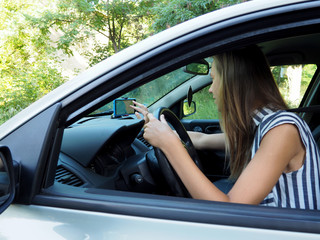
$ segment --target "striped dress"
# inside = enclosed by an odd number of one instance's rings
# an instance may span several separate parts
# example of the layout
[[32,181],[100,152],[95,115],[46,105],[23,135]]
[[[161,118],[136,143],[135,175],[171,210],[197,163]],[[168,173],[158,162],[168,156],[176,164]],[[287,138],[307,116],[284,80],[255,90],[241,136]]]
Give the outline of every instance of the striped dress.
[[269,206],[289,208],[312,209],[320,209],[319,162],[320,157],[318,148],[314,140],[311,132],[307,124],[297,115],[293,113],[284,111],[279,111],[275,112],[267,108],[262,108],[264,109],[255,112],[253,119],[257,127],[252,149],[252,157],[254,156],[258,149],[263,136],[271,129],[282,124],[287,124],[285,123],[293,124],[298,128],[301,138],[306,150],[306,154],[304,164],[299,170],[288,173],[282,173],[278,181],[266,198],[262,201],[260,205]]

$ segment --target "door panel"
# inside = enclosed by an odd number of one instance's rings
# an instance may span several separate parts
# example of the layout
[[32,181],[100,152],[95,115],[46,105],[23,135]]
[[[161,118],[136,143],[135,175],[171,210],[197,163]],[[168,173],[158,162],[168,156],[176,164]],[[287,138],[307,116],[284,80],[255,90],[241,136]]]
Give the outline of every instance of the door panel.
[[152,218],[148,218],[89,211],[31,205],[12,205],[2,215],[0,219],[0,225],[1,239],[49,239],[78,239],[111,239],[115,240],[120,239],[154,239],[183,239],[187,240],[200,239],[244,239],[248,240],[253,239],[272,239],[274,240],[288,238],[295,240],[319,239],[319,235],[316,234],[284,231],[242,227],[190,222],[169,220]]
[[221,129],[220,127],[219,120],[217,119],[208,120],[198,119],[192,119],[188,120],[185,119],[181,120],[187,131],[191,131],[200,132],[204,133],[209,134],[221,133]]

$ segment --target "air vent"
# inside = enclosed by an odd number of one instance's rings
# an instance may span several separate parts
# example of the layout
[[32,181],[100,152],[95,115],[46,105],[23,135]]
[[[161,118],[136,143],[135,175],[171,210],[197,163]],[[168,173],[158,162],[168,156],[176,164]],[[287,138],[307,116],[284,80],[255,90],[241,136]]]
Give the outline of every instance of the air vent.
[[150,149],[152,149],[152,145],[147,142],[143,137],[144,136],[139,136],[138,139],[145,145]]
[[58,166],[56,172],[55,180],[60,183],[69,185],[78,187],[84,184],[83,181],[74,174],[63,167],[62,166]]

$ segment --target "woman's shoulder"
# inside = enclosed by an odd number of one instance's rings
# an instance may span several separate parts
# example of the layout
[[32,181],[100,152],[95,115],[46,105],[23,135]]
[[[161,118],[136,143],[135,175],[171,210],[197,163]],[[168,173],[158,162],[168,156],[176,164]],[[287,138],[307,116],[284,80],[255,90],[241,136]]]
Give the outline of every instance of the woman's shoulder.
[[261,122],[261,126],[267,126],[267,124],[270,126],[283,124],[288,123],[294,124],[296,125],[300,124],[304,125],[305,123],[303,119],[298,115],[292,112],[289,112],[285,110],[277,110],[279,111],[275,111],[267,115],[265,115]]
[[252,115],[253,119],[254,122],[256,126],[262,125],[266,123],[267,122],[281,120],[281,121],[288,120],[295,121],[299,118],[295,113],[289,112],[285,110],[276,110],[272,108],[268,107],[263,107],[263,108],[255,110]]
[[274,128],[281,125],[287,124],[291,124],[295,126],[299,131],[301,136],[308,136],[311,131],[310,131],[309,127],[305,121],[298,115],[296,113],[290,112],[284,110],[280,110],[266,116],[264,118],[259,126],[261,135],[264,135],[269,131]]

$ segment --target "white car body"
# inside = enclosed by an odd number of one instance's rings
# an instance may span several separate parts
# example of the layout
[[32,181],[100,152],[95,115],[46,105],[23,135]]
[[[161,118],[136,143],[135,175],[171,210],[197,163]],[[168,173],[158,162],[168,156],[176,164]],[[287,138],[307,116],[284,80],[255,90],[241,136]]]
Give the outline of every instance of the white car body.
[[[158,240],[167,239],[195,240],[196,239],[208,240],[215,239],[233,240],[236,238],[240,240],[271,240],[281,240],[285,239],[296,240],[320,239],[318,234],[299,233],[249,228],[225,226],[221,225],[193,223],[187,222],[163,220],[119,215],[75,210],[35,206],[12,205],[0,218],[0,225],[1,239],[49,239],[62,240],[67,239],[74,240],[101,239],[124,240],[129,239],[133,240],[148,239]],[[19,230],[16,229],[19,225]]]

